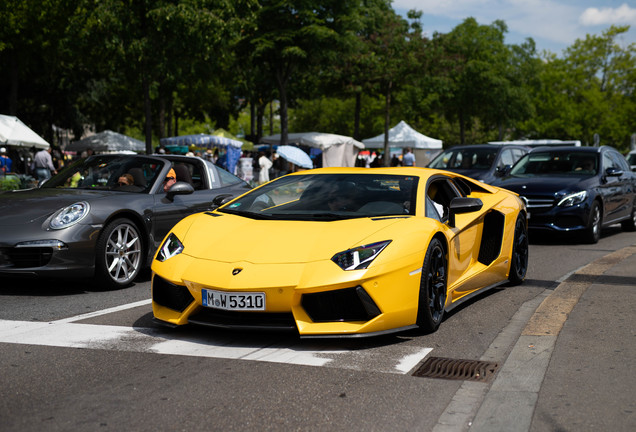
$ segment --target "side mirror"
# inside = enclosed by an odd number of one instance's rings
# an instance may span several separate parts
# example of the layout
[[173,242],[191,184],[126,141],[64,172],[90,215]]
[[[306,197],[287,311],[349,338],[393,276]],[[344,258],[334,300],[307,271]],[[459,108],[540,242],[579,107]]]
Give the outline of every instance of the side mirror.
[[495,175],[499,177],[503,177],[507,175],[510,171],[512,167],[512,165],[503,165],[505,166],[498,167],[496,170]]
[[214,210],[230,201],[233,197],[233,195],[231,194],[222,194],[215,197],[212,202],[211,210]]
[[450,204],[449,211],[449,223],[448,221],[450,227],[455,227],[455,215],[458,214],[468,213],[478,211],[484,206],[481,200],[477,198],[461,197],[457,197],[452,199]]
[[178,181],[172,185],[168,191],[166,195],[169,200],[172,201],[174,200],[174,196],[179,195],[184,195],[193,194],[194,190],[193,186],[186,182]]
[[611,168],[607,168],[605,172],[608,177],[620,177],[623,175],[623,171],[615,168],[613,167],[609,167]]

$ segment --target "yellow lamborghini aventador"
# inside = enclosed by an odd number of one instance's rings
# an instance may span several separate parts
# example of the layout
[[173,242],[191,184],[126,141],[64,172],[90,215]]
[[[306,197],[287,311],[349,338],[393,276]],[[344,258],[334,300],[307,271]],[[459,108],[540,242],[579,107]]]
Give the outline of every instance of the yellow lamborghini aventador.
[[369,336],[419,327],[426,332],[436,331],[447,311],[473,295],[506,282],[518,284],[525,278],[528,260],[528,243],[525,205],[516,194],[450,172],[421,168],[330,168],[299,172],[282,177],[253,190],[212,211],[192,215],[179,222],[166,237],[152,264],[152,302],[155,319],[172,326],[195,324],[225,328],[250,329],[286,329],[297,331],[301,337]]

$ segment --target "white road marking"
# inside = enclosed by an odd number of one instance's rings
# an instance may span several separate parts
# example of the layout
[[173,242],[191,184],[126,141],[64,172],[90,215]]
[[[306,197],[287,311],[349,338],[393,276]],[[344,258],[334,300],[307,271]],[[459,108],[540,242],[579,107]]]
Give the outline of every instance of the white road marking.
[[136,302],[122,305],[98,311],[92,312],[54,321],[57,323],[67,323],[74,322],[95,317],[125,310],[146,305],[151,304],[151,299],[148,299]]
[[312,366],[323,366],[388,373],[406,374],[433,349],[403,344],[371,345],[354,349],[339,348],[346,345],[338,343],[331,346],[324,342],[309,342],[288,337],[283,339],[256,337],[249,339],[243,337],[239,340],[226,332],[221,336],[205,333],[171,332],[160,329],[78,323],[74,321],[142,305],[140,301],[128,307],[115,308],[50,322],[35,322],[0,320],[0,343],[138,352],[174,355],[259,361]]

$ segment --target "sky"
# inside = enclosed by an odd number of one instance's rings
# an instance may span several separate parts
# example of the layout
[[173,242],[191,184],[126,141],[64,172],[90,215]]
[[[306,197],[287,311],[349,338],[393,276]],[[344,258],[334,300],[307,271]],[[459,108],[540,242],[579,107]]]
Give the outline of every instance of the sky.
[[600,36],[602,32],[612,25],[629,25],[631,29],[615,40],[624,47],[631,43],[636,43],[636,0],[455,0],[393,0],[393,8],[399,14],[405,17],[408,10],[415,9],[422,12],[421,22],[424,31],[430,38],[434,32],[447,33],[469,16],[475,18],[479,24],[488,25],[498,19],[503,20],[508,28],[505,44],[521,44],[530,36],[535,42],[538,52],[549,51],[561,57],[564,49],[570,46],[578,39],[585,39],[587,34]]

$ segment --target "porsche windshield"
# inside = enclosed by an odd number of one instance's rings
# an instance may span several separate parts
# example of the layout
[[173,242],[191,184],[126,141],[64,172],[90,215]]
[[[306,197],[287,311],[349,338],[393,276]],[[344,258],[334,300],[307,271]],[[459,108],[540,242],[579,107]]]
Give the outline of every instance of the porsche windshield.
[[142,193],[149,190],[166,162],[139,156],[117,155],[99,155],[77,161],[66,167],[59,173],[44,183],[43,188],[95,189]]
[[573,176],[589,176],[598,174],[598,159],[597,154],[591,152],[563,151],[543,151],[530,153],[524,156],[511,170],[510,175],[522,177],[535,176],[552,176],[556,175]]
[[414,215],[418,177],[394,175],[358,174],[309,174],[282,177],[260,188],[256,189],[223,207],[218,211],[259,219],[296,220],[307,220],[326,221],[366,217]]

